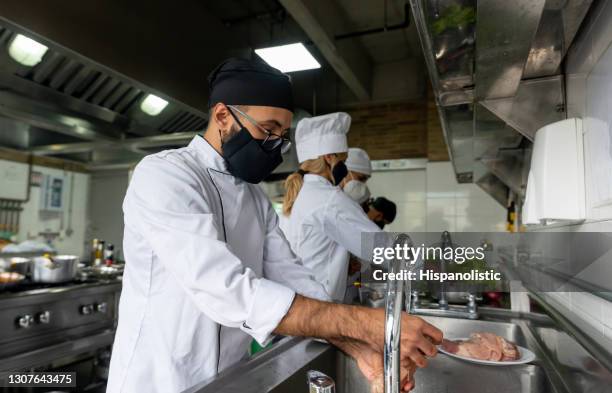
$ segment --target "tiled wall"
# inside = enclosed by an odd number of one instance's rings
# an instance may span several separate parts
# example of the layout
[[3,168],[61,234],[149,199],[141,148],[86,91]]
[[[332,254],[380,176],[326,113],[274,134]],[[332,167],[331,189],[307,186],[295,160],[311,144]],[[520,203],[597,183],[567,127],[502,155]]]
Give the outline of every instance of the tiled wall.
[[395,202],[398,208],[398,214],[396,219],[387,229],[391,231],[405,231],[436,232],[445,230],[454,231],[475,231],[479,232],[498,231],[505,231],[506,210],[477,186],[473,184],[457,184],[451,162],[428,162],[426,167],[420,170],[374,172],[368,183],[372,196],[383,196]]
[[[587,221],[583,224],[549,229],[556,231],[612,232],[612,67],[612,1],[602,1],[595,4],[589,12],[577,37],[567,56],[566,70],[567,74],[566,80],[568,117],[582,117],[584,126],[585,171],[587,210]],[[584,292],[556,292],[545,294],[551,304],[606,348],[612,348],[612,303],[592,294]],[[612,252],[601,257],[600,265],[601,273],[612,278]]]

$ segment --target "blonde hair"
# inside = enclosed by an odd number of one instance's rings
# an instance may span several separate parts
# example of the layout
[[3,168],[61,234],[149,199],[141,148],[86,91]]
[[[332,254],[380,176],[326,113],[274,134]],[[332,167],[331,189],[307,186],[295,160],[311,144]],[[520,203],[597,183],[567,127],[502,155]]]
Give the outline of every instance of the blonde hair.
[[[283,202],[283,213],[286,217],[290,215],[296,199],[303,185],[303,177],[305,173],[320,175],[324,175],[329,173],[329,167],[323,156],[320,156],[315,159],[310,159],[305,161],[299,165],[299,170],[288,176],[284,183],[284,186],[286,191]],[[342,160],[346,159],[347,153],[338,153],[338,158]]]

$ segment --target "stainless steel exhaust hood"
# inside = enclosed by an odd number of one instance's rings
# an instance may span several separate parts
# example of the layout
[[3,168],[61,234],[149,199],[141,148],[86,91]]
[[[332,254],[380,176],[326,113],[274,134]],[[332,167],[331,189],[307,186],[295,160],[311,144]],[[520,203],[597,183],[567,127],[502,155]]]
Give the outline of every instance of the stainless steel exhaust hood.
[[593,0],[409,0],[422,45],[451,159],[459,182],[474,182],[505,206],[510,196],[522,199],[525,188],[532,140],[537,129],[546,124],[565,118],[565,103],[564,80],[560,72],[562,60]]
[[[107,163],[133,162],[154,149],[186,144],[194,135],[193,130],[202,130],[207,121],[207,114],[164,95],[140,83],[61,46],[26,31],[6,20],[0,19],[0,118],[4,123],[11,122],[11,127],[0,127],[0,145],[38,155],[52,155],[77,161],[94,166]],[[8,47],[17,34],[27,34],[49,47],[39,63],[33,66],[22,65],[10,58]],[[140,110],[140,104],[149,93],[164,97],[169,103],[159,115],[151,116]]]

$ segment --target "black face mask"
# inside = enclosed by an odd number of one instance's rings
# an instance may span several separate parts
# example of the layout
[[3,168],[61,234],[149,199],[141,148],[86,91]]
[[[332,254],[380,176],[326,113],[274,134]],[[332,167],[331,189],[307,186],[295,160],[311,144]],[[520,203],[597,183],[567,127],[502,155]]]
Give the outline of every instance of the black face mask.
[[253,184],[259,183],[271,173],[277,167],[281,164],[283,160],[281,152],[281,146],[270,151],[264,150],[261,146],[262,141],[253,138],[250,133],[245,127],[241,127],[241,129],[227,141],[222,143],[222,156],[226,160],[229,172],[236,177]]
[[348,170],[344,162],[343,161],[339,161],[333,166],[332,170],[332,174],[334,181],[334,185],[339,185],[342,180],[348,175]]
[[375,224],[382,230],[386,224],[385,223],[384,221],[374,221]]

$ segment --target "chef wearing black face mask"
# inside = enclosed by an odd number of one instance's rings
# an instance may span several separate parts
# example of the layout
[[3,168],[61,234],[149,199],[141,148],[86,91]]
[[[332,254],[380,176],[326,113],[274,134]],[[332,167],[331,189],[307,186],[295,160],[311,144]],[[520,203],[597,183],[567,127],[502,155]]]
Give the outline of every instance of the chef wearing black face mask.
[[351,118],[347,113],[338,112],[301,120],[298,124],[295,137],[297,153],[300,169],[286,179],[286,193],[283,205],[283,212],[287,220],[284,230],[293,249],[301,258],[305,266],[311,268],[317,280],[321,282],[335,301],[344,301],[349,260],[349,252],[362,259],[368,260],[370,256],[363,253],[367,250],[361,245],[362,233],[372,233],[381,231],[367,216],[359,205],[338,186],[349,173],[345,164],[348,150],[346,135],[350,127]]
[[125,221],[124,250],[126,266],[119,310],[119,323],[114,344],[107,392],[178,392],[209,378],[244,357],[245,349],[253,338],[264,345],[287,312],[300,313],[299,305],[294,305],[296,292],[314,299],[329,300],[324,287],[316,281],[291,250],[277,224],[279,218],[261,188],[255,185],[271,173],[282,162],[282,155],[290,146],[285,134],[292,121],[292,95],[289,77],[265,64],[235,59],[224,62],[211,75],[209,121],[207,130],[194,138],[188,146],[147,156],[136,167],[123,204]]
[[[192,140],[188,146],[146,156],[135,168],[123,203],[125,271],[119,309],[119,320],[114,342],[107,392],[141,392],[160,393],[183,391],[214,376],[244,358],[249,342],[254,339],[264,346],[277,334],[292,336],[310,336],[326,339],[357,358],[357,364],[367,369],[366,375],[382,375],[382,366],[376,362],[382,355],[381,337],[384,317],[373,310],[348,307],[319,300],[330,300],[325,289],[292,251],[278,225],[278,216],[261,187],[254,184],[265,178],[281,162],[283,151],[288,149],[287,131],[292,121],[292,92],[289,78],[267,64],[249,60],[231,59],[221,64],[210,76],[209,121],[206,131]],[[424,366],[426,360],[417,348],[432,356],[436,349],[422,330],[403,329],[403,352]],[[430,327],[416,317],[405,315],[401,318],[411,326]],[[415,368],[402,359],[408,379]],[[441,340],[441,332],[428,333],[438,344]],[[328,162],[336,168],[339,157],[329,156]],[[348,332],[344,325],[354,326]]]
[[[242,180],[255,184],[260,182],[272,172],[283,160],[281,155],[288,152],[291,146],[291,142],[284,134],[285,130],[276,131],[265,128],[250,116],[235,106],[228,104],[228,110],[236,122],[237,130],[232,130],[230,134],[224,137],[220,135],[222,154],[227,163],[229,172]],[[266,138],[255,139],[250,131],[240,122],[239,115],[245,119]]]

